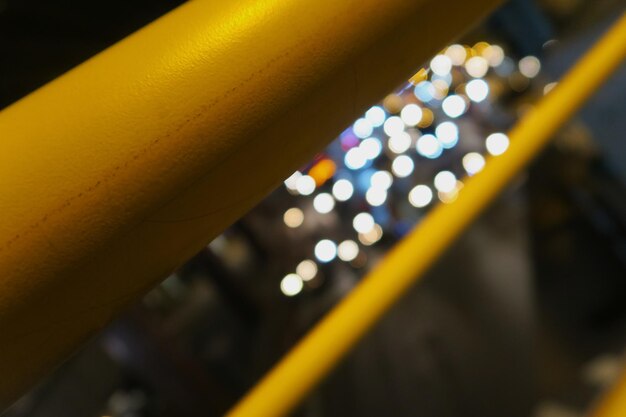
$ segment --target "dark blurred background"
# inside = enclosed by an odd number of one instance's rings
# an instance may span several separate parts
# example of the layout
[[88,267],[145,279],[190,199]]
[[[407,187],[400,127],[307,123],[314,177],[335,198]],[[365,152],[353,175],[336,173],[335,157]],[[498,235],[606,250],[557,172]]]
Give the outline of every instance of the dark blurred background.
[[[434,205],[452,202],[463,183],[448,193],[432,186],[435,175],[446,169],[460,179],[474,169],[464,156],[493,153],[483,139],[493,132],[504,132],[544,94],[625,8],[624,0],[511,0],[458,41],[466,55],[444,75],[432,73],[426,85],[398,90],[377,106],[388,121],[411,103],[422,108],[422,118],[415,127],[402,118],[411,142],[410,173],[394,163],[409,150],[392,149],[385,125],[378,127],[372,112],[343,133],[288,181],[184,266],[117,319],[107,329],[19,401],[5,415],[10,417],[103,416],[129,417],[220,416],[327,311],[359,282],[364,273]],[[626,337],[626,70],[624,66],[561,131],[552,143],[428,273],[424,281],[406,296],[293,415],[311,417],[354,416],[487,417],[494,416],[580,417],[621,370]],[[179,1],[137,1],[0,0],[0,109],[8,105],[183,2]],[[414,151],[422,136],[433,133],[443,120],[454,123],[459,137],[430,155]],[[371,135],[383,148],[361,165],[346,155]],[[452,115],[443,104],[452,93],[469,96],[463,115]],[[428,184],[435,196],[422,203],[407,198],[418,184]],[[353,217],[368,212],[376,227],[355,234]],[[485,80],[487,99],[472,98],[467,85],[471,79]],[[376,172],[393,181],[381,194],[369,193]],[[466,64],[471,56],[485,56],[489,67],[480,75]],[[319,245],[321,239],[350,243],[325,253]],[[341,179],[350,182],[352,191],[346,200],[335,186]],[[295,184],[302,175],[315,180],[312,192]],[[442,56],[455,56],[450,48]]]

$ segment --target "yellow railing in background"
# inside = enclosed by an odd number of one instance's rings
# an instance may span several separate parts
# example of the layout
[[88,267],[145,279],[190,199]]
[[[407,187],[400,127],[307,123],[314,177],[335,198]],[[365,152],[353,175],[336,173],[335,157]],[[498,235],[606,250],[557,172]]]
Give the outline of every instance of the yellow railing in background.
[[626,416],[626,369],[624,369],[622,375],[601,399],[599,403],[594,408],[589,417],[622,417]]

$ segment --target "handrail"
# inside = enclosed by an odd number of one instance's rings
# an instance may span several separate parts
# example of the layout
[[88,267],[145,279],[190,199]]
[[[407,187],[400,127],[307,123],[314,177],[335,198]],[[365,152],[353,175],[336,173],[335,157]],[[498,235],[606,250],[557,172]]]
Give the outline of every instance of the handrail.
[[501,1],[497,0],[240,0],[190,1],[49,84],[0,112],[0,405],[0,411],[114,317],[118,312],[173,270],[245,212],[371,104],[408,77],[421,63]]
[[626,416],[626,369],[624,369],[618,379],[602,396],[598,404],[594,407],[588,417],[621,417]]
[[499,193],[543,147],[553,135],[618,67],[626,57],[626,12],[618,21],[576,65],[565,75],[560,83],[517,123],[509,133],[510,147],[503,155],[489,158],[483,171],[467,180],[456,201],[448,205],[439,205],[408,235],[391,250],[367,275],[356,288],[323,319],[228,413],[226,417],[247,417],[252,416],[275,417],[283,416],[295,407],[404,293],[487,206]]

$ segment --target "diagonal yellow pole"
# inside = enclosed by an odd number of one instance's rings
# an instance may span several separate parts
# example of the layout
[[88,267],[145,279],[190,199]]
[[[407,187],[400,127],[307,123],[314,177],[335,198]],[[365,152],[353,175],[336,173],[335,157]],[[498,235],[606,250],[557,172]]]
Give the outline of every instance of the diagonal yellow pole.
[[626,416],[626,371],[625,369],[617,382],[610,388],[606,394],[604,394],[599,403],[588,416],[591,417],[622,417]]
[[556,87],[519,121],[509,134],[511,144],[507,153],[489,159],[484,170],[467,181],[457,200],[453,204],[437,206],[416,229],[391,250],[388,254],[340,304],[335,308],[290,352],[228,413],[227,417],[248,417],[253,416],[274,417],[283,416],[293,409],[425,271],[497,195],[506,185],[540,150],[563,123],[567,121],[620,64],[626,56],[626,12],[603,38],[578,62]]

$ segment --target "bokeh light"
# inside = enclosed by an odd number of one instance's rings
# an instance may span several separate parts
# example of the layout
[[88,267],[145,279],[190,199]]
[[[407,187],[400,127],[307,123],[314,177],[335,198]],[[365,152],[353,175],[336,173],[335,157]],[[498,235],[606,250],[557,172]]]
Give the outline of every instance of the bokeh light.
[[414,168],[414,162],[409,156],[405,155],[400,155],[393,160],[392,165],[392,170],[393,174],[400,178],[408,177],[413,172]]
[[489,94],[489,86],[484,80],[480,79],[474,79],[467,83],[465,90],[468,97],[471,101],[479,103],[485,100]]
[[409,193],[408,198],[411,205],[418,208],[422,208],[428,205],[432,201],[433,195],[432,190],[428,186],[424,185],[416,185]]
[[337,248],[336,244],[332,241],[328,239],[323,239],[318,242],[315,246],[314,251],[315,256],[320,262],[327,263],[331,261],[336,257],[337,253]]
[[509,144],[509,138],[505,134],[501,133],[493,133],[487,137],[486,142],[485,142],[487,150],[490,154],[495,156],[503,154],[508,148]]
[[372,134],[373,130],[373,126],[371,122],[365,118],[359,118],[353,125],[353,131],[356,136],[363,139],[368,137]]
[[419,154],[427,158],[432,159],[439,157],[443,151],[442,147],[442,143],[434,136],[430,134],[425,134],[418,139],[416,145],[416,149]]
[[420,106],[416,104],[412,103],[405,106],[402,110],[400,116],[405,125],[412,127],[417,125],[421,120],[423,112]]
[[359,233],[366,233],[373,228],[375,223],[374,219],[370,213],[363,212],[356,215],[353,220],[353,228]]
[[335,205],[335,201],[331,194],[325,193],[320,193],[314,198],[313,203],[314,209],[318,212],[322,214],[326,214],[333,210]]
[[379,127],[383,125],[386,119],[386,112],[382,107],[378,106],[372,106],[365,114],[365,118],[370,122],[373,127]]
[[311,280],[315,278],[318,272],[318,268],[316,263],[311,260],[307,259],[302,261],[297,265],[296,269],[296,273],[302,280],[306,282]]
[[302,278],[298,275],[291,272],[282,279],[280,284],[280,288],[283,294],[290,297],[294,296],[298,294],[302,291],[303,287],[303,282]]
[[455,175],[451,172],[446,170],[440,172],[435,176],[434,181],[435,188],[439,191],[444,193],[453,191],[456,187],[457,180]]
[[462,115],[466,110],[466,102],[461,96],[457,95],[450,95],[443,100],[442,104],[442,108],[446,115],[452,118],[456,118]]
[[341,201],[346,201],[352,197],[354,191],[354,187],[350,181],[346,179],[341,179],[336,181],[332,189],[332,193],[336,200]]
[[295,184],[297,192],[303,195],[310,195],[315,191],[316,187],[316,182],[311,176],[307,175],[302,175],[296,180]]
[[304,220],[304,216],[303,211],[296,207],[288,209],[284,214],[283,217],[284,222],[288,227],[292,228],[296,228],[302,225]]
[[469,175],[473,175],[479,172],[484,168],[485,164],[485,160],[483,156],[479,153],[475,152],[470,152],[464,156],[462,160],[462,164],[464,168]]
[[444,149],[449,149],[454,147],[458,142],[459,137],[459,133],[458,126],[454,122],[450,121],[440,123],[436,128],[435,131],[436,138]]
[[359,247],[357,243],[352,240],[345,240],[339,244],[338,249],[338,256],[342,261],[349,262],[353,260],[358,256],[359,252]]

